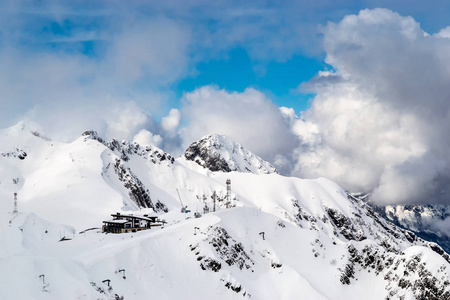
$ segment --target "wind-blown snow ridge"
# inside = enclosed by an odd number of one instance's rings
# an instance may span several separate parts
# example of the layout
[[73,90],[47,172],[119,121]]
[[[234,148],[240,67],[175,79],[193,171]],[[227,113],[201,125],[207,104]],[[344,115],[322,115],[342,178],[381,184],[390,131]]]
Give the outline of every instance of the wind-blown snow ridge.
[[233,171],[242,172],[247,172],[257,174],[273,174],[279,172],[270,163],[255,155],[238,143],[232,141],[223,135],[214,134],[206,136],[200,140],[191,144],[186,151],[184,156],[187,160],[191,160],[213,172],[216,171],[229,172]]

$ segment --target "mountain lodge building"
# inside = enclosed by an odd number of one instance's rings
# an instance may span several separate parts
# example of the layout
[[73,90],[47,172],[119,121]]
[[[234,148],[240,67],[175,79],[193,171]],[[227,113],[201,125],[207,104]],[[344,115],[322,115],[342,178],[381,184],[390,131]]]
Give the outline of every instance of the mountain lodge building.
[[102,232],[111,233],[120,233],[135,232],[149,229],[156,226],[162,226],[164,221],[158,220],[156,216],[150,216],[146,215],[142,216],[126,215],[117,213],[110,215],[114,218],[111,220],[103,221]]

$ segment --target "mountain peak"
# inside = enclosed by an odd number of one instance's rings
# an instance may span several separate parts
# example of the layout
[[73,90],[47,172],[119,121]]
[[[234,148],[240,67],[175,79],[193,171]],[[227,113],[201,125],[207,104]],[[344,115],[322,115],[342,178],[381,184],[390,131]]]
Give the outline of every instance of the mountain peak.
[[191,160],[204,167],[212,171],[216,171],[229,172],[234,171],[258,174],[268,174],[279,173],[269,162],[265,161],[245,148],[240,144],[232,141],[226,136],[217,134],[213,134],[204,137],[198,141],[191,144],[186,151],[184,156],[187,160]]

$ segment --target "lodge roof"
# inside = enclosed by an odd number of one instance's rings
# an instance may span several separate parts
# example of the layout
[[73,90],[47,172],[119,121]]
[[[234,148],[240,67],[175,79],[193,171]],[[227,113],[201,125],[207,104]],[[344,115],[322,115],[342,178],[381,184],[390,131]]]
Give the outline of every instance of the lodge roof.
[[132,221],[129,220],[123,219],[112,219],[114,220],[103,221],[103,223],[108,223],[123,224],[124,224]]
[[155,221],[157,217],[155,216],[146,216],[148,217],[143,216],[125,215],[119,213],[115,214],[112,214],[111,216],[117,219],[114,220],[126,218],[132,219],[136,219],[143,220],[150,222],[155,222]]

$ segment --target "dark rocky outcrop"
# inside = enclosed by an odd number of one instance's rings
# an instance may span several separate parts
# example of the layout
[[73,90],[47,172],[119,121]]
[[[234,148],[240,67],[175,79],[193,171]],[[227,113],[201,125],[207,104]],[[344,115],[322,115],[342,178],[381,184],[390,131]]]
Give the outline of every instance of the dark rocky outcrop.
[[241,145],[230,140],[226,137],[222,135],[209,135],[191,144],[185,152],[184,156],[187,160],[195,162],[201,166],[215,172],[219,171],[224,172],[229,172],[234,171],[241,172],[245,172],[257,174],[267,174],[278,173],[278,171],[268,162],[247,150]]

